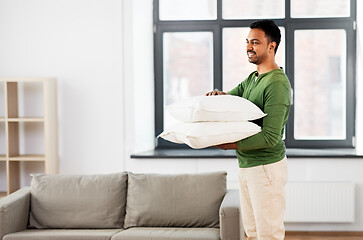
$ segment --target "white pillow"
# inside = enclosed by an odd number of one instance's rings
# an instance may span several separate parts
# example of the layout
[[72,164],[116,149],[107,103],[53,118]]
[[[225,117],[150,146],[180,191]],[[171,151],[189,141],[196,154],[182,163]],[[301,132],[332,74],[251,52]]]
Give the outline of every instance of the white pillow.
[[261,128],[257,125],[251,122],[199,122],[195,123],[179,123],[174,125],[170,127],[158,136],[175,143],[184,143],[195,149],[205,148],[211,146],[227,143],[235,142],[248,137],[256,134],[261,131]]
[[250,101],[241,97],[230,95],[219,95],[215,96],[201,96],[193,97],[183,101],[167,106],[166,108],[173,117],[177,120],[184,122],[215,121],[245,121],[258,119],[267,116],[261,110],[260,108]]

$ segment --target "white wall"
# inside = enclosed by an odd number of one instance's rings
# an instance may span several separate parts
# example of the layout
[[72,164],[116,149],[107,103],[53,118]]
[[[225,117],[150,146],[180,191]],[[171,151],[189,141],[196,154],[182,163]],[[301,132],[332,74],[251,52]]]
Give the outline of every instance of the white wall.
[[58,81],[59,143],[60,173],[103,173],[123,170],[124,137],[123,66],[123,1],[116,0],[0,0],[0,76],[47,77],[56,77]]
[[[65,174],[82,173],[103,173],[127,170],[138,172],[179,173],[193,173],[220,170],[228,171],[228,183],[230,187],[237,187],[237,159],[231,159],[131,159],[130,154],[150,149],[154,146],[154,113],[152,6],[152,0],[0,0],[0,76],[39,76],[44,77],[53,76],[58,78],[59,112],[59,136],[60,172]],[[287,230],[363,230],[363,178],[361,172],[363,165],[362,159],[289,159],[289,181],[352,181],[357,183],[357,209],[356,222],[352,224],[287,224]],[[363,121],[363,100],[362,71],[360,67],[357,83],[357,123]],[[359,149],[363,149],[363,132],[362,125],[357,125],[357,136]],[[359,31],[359,43],[358,54],[361,67],[363,35]],[[360,5],[358,16],[363,14]],[[361,18],[357,26],[363,25]]]

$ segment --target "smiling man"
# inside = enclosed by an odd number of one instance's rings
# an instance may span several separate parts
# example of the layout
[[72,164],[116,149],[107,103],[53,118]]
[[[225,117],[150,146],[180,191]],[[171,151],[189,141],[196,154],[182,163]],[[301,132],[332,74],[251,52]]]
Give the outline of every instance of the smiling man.
[[262,131],[255,135],[237,142],[215,146],[222,149],[236,149],[239,165],[240,194],[242,218],[245,231],[249,240],[284,240],[285,232],[283,219],[285,208],[285,194],[284,187],[287,180],[287,169],[285,151],[285,145],[282,139],[284,127],[288,118],[290,107],[290,98],[291,90],[289,81],[285,73],[275,62],[275,55],[279,45],[281,37],[280,30],[272,20],[261,20],[251,24],[249,33],[246,40],[246,51],[249,62],[256,65],[257,71],[252,72],[248,77],[235,88],[227,93],[217,90],[207,93],[208,96],[229,94],[239,96],[247,99],[254,103],[268,115],[262,119],[255,122],[261,126]]

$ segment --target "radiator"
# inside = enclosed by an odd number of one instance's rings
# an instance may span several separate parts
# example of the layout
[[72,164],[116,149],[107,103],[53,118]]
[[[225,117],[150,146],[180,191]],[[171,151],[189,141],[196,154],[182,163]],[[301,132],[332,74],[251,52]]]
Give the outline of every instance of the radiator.
[[355,187],[354,183],[348,182],[290,182],[286,184],[286,203],[285,222],[334,222],[345,223],[354,222],[355,212]]

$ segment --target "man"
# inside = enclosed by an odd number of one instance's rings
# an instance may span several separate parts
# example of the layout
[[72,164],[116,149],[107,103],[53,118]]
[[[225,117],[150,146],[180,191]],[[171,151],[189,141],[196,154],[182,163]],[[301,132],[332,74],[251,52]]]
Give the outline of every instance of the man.
[[246,79],[235,88],[227,93],[215,90],[206,94],[208,96],[229,94],[238,96],[248,99],[259,107],[268,115],[262,119],[255,122],[261,126],[262,132],[234,143],[223,144],[215,147],[223,149],[236,149],[236,153],[239,163],[239,174],[241,207],[242,219],[245,231],[249,240],[279,240],[284,239],[285,233],[283,218],[285,207],[285,195],[284,188],[287,178],[287,171],[285,151],[285,145],[282,139],[284,127],[287,121],[290,107],[290,84],[288,78],[275,62],[275,55],[279,45],[281,37],[280,30],[272,20],[262,20],[250,24],[250,31],[246,40],[247,45],[246,49],[249,62],[257,65],[257,71],[252,72]]

